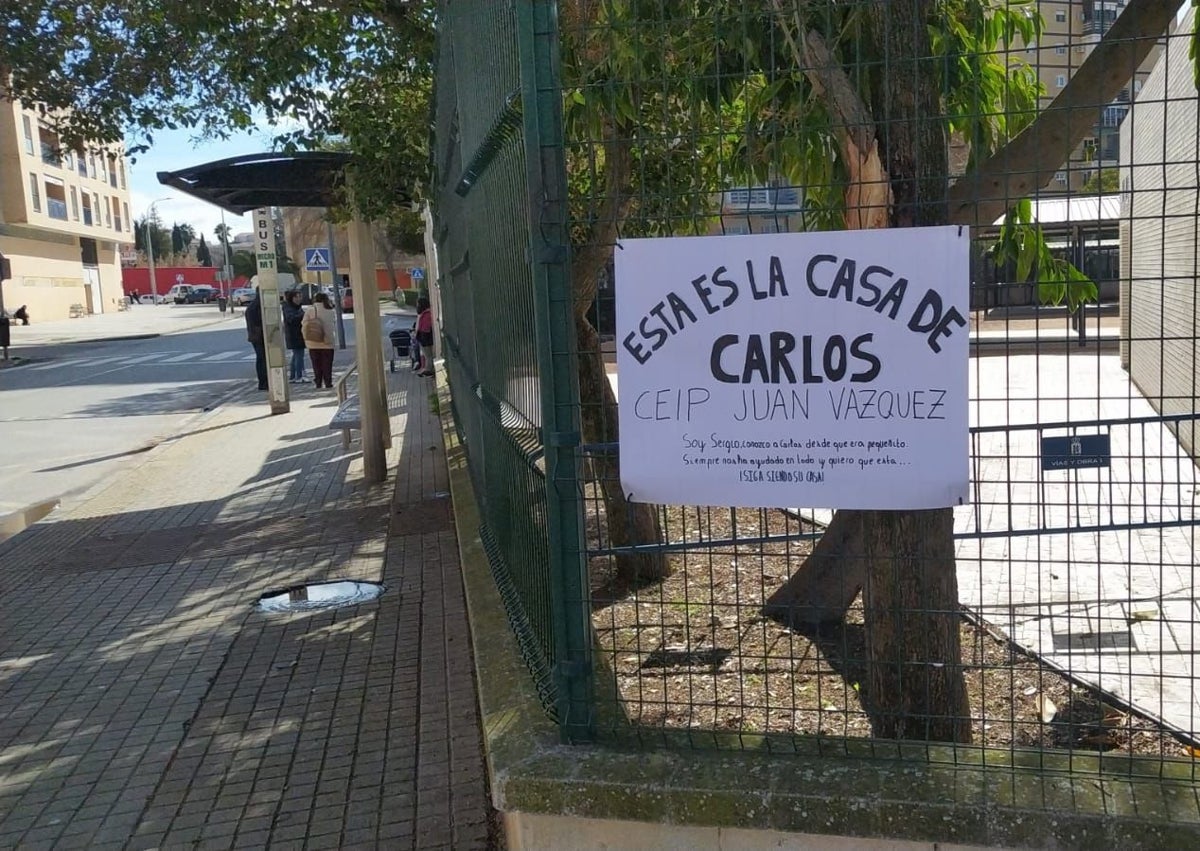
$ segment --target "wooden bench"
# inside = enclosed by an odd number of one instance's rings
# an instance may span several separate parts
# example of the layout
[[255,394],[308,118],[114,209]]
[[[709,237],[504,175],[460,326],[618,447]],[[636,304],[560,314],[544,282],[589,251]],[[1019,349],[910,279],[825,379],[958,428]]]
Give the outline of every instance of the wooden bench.
[[87,315],[84,305],[76,303],[69,306],[69,318],[80,318]]
[[346,397],[339,405],[330,421],[329,429],[342,431],[343,447],[348,448],[351,440],[350,433],[353,430],[361,431],[361,418],[359,397],[357,394]]

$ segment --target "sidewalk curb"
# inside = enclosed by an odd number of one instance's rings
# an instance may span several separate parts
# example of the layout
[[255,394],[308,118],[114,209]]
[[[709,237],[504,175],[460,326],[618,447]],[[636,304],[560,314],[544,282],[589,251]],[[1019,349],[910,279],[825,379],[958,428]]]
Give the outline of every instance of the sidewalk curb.
[[41,342],[22,343],[20,347],[10,347],[13,352],[28,348],[36,348],[48,346],[100,344],[105,343],[144,340],[172,336],[224,323],[236,318],[236,315],[221,316],[221,318],[195,324],[188,327],[160,332],[148,332],[128,334],[119,334],[111,336],[82,339],[54,339]]
[[63,340],[46,343],[41,345],[81,345],[89,343],[103,343],[152,339],[167,335],[157,332],[153,333],[132,334],[82,340]]

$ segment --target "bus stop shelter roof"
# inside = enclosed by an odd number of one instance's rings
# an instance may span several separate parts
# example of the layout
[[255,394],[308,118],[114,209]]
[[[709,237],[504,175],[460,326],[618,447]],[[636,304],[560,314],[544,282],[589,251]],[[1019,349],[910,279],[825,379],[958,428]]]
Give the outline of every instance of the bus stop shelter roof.
[[210,203],[237,215],[260,208],[275,206],[298,207],[330,207],[337,203],[336,190],[341,185],[343,168],[353,159],[347,152],[266,153],[240,156],[212,162],[170,172],[158,172],[157,177],[160,183]]

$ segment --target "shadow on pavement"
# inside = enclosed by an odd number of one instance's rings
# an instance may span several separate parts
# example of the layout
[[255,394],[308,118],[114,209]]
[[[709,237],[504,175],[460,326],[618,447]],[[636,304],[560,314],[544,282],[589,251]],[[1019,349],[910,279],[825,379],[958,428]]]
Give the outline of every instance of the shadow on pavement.
[[[177,847],[203,841],[263,845],[320,836],[347,847],[441,844],[456,848],[489,847],[489,817],[456,540],[446,503],[420,512],[412,502],[445,489],[445,464],[431,465],[428,443],[441,432],[425,405],[424,386],[414,375],[406,391],[392,394],[393,416],[406,416],[392,484],[367,489],[336,432],[314,427],[276,438],[277,445],[222,496],[172,502],[166,490],[161,508],[82,516],[39,524],[0,546],[0,845],[79,845],[132,840],[135,847]],[[301,615],[255,613],[251,605],[266,591],[334,578],[382,581],[388,588],[378,602]],[[181,482],[181,494],[213,489]]]

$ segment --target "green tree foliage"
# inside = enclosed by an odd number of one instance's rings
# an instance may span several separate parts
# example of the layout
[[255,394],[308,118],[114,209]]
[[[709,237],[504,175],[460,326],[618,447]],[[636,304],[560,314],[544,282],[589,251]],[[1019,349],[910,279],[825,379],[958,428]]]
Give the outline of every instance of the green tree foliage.
[[1089,193],[1112,194],[1118,192],[1120,188],[1120,177],[1118,169],[1100,169],[1090,174],[1084,182],[1081,188],[1082,192]]
[[201,234],[196,253],[197,262],[204,267],[211,267],[213,264],[210,251],[203,234]]
[[185,241],[179,225],[175,223],[171,230],[171,245],[172,253],[176,255],[182,255],[185,251],[188,245]]
[[232,262],[233,272],[235,276],[240,276],[248,279],[254,277],[257,273],[257,262],[255,257],[252,253],[245,251],[235,251],[232,256]]
[[370,218],[380,218],[418,193],[427,175],[428,105],[432,82],[434,3],[430,0],[356,0],[334,3],[271,3],[249,6],[241,0],[214,0],[200,4],[146,0],[102,0],[82,6],[52,0],[10,4],[0,33],[0,95],[43,105],[66,146],[75,147],[88,140],[115,141],[125,137],[135,152],[152,143],[156,130],[188,127],[205,137],[221,138],[251,129],[264,119],[281,127],[273,142],[279,150],[324,148],[334,141],[343,141],[359,158],[351,170],[356,206]]
[[172,253],[172,232],[163,227],[155,212],[150,216],[134,221],[135,248],[143,253],[147,253],[147,234],[149,231],[155,262],[161,262]]

